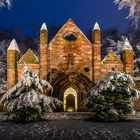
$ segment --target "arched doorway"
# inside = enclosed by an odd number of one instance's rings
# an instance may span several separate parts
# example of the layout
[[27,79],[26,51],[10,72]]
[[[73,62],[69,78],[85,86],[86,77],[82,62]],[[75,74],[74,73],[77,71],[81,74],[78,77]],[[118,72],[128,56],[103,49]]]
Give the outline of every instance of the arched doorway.
[[[85,111],[86,109],[84,105],[83,104],[83,100],[87,97],[87,93],[92,86],[92,82],[84,75],[80,73],[76,73],[72,72],[74,73],[63,74],[59,74],[51,83],[51,86],[52,84],[54,90],[52,96],[59,99],[60,100],[64,103],[64,94],[65,96],[65,104],[71,100],[71,103],[73,103],[74,105],[70,104],[72,105],[70,106],[75,106],[73,109],[75,111]],[[72,90],[72,95],[68,94],[70,90]],[[63,110],[67,111],[67,107],[65,110],[63,105]],[[76,106],[75,104],[75,103],[77,104]],[[69,109],[71,110],[73,108]]]
[[69,88],[65,90],[63,99],[64,105],[64,111],[67,112],[65,111],[70,112],[76,112],[78,108],[78,100],[77,95],[78,97],[76,90],[74,88],[70,87]]

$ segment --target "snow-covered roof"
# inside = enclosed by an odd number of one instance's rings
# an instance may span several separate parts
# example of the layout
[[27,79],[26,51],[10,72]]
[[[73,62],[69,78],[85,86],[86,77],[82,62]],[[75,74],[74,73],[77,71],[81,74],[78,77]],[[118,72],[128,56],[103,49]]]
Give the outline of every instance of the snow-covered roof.
[[122,51],[125,50],[133,50],[133,49],[128,39],[126,38],[124,42],[123,48]]
[[43,23],[40,30],[46,30],[47,32],[47,28],[46,23]]
[[96,22],[94,26],[94,29],[92,30],[100,30],[99,24]]
[[19,52],[21,51],[19,49],[17,43],[15,39],[13,39],[10,44],[7,50],[15,50]]

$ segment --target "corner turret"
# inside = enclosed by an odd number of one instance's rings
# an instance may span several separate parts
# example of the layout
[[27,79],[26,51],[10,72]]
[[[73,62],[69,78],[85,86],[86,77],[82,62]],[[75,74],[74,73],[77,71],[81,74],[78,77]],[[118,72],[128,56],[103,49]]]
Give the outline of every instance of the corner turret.
[[100,80],[101,76],[101,36],[99,24],[96,22],[93,29],[93,36],[92,34],[93,42],[93,52],[92,50],[93,58],[93,83],[94,83],[99,80]]
[[40,63],[39,61],[40,65],[40,69],[39,74],[40,72],[40,79],[45,80],[47,79],[48,69],[48,62],[49,64],[48,58],[49,54],[48,56],[48,32],[47,27],[45,23],[43,23],[42,27],[41,25],[40,34]]
[[124,45],[122,51],[122,58],[124,66],[123,68],[124,72],[127,72],[125,73],[132,75],[130,76],[134,77],[134,52],[132,47],[127,38],[126,38],[124,42]]

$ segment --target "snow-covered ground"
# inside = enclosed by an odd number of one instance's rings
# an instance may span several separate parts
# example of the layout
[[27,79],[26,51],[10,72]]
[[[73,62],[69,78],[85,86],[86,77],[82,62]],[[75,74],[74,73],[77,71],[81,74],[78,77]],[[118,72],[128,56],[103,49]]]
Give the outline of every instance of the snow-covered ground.
[[8,122],[0,122],[0,129],[1,131],[0,136],[0,140],[51,140],[139,140],[140,136],[140,121],[121,122],[113,123],[92,122],[88,121],[64,120],[58,121],[48,121],[40,122],[28,123],[20,124]]

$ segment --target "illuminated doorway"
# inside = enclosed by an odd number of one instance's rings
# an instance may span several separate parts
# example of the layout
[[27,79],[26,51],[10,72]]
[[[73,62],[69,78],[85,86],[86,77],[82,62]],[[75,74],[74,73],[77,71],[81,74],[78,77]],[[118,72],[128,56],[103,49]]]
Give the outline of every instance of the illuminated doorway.
[[71,87],[69,87],[69,88],[65,90],[63,99],[64,103],[64,111],[67,112],[77,112],[78,104],[77,105],[78,102],[77,93],[75,89]]

